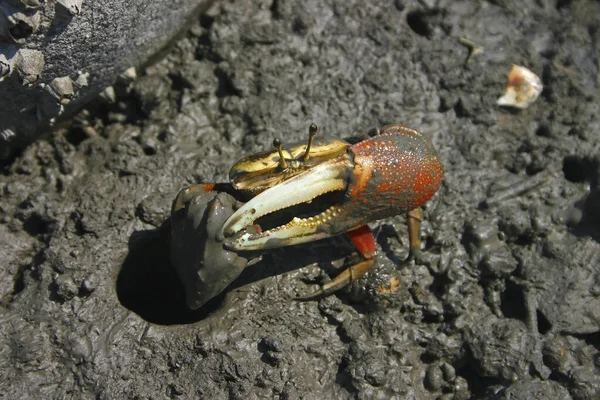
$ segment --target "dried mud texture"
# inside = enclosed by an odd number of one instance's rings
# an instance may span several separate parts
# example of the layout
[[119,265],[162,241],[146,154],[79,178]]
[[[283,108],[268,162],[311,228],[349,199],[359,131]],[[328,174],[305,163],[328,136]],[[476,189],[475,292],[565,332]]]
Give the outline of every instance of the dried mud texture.
[[[253,2],[237,0],[218,3],[161,62],[151,67],[134,83],[118,87],[116,104],[99,103],[47,140],[34,143],[5,171],[1,179],[1,249],[0,398],[203,398],[208,399],[295,398],[596,399],[600,396],[600,196],[599,3],[592,1],[438,1],[359,2],[355,1],[297,1]],[[380,249],[375,270],[343,292],[317,301],[297,302],[294,298],[315,289],[317,283],[354,257],[344,237],[273,251],[247,270],[222,294],[193,313],[186,308],[182,288],[169,261],[169,207],[179,188],[200,181],[224,180],[231,164],[243,155],[268,148],[275,136],[287,143],[304,139],[310,122],[319,123],[322,133],[344,137],[360,136],[376,125],[401,123],[430,135],[447,173],[441,189],[424,208],[424,255],[419,263],[407,262],[406,222],[403,215],[373,224]],[[530,108],[517,112],[496,107],[512,63],[526,66],[543,78],[544,92]],[[463,37],[485,49],[471,58]],[[380,287],[392,282],[394,287],[384,294]]]
[[160,51],[193,20],[195,15],[206,8],[214,0],[152,1],[138,0],[125,2],[112,0],[89,1],[77,0],[0,0],[0,162],[4,164],[51,126],[56,125],[58,117],[71,115],[83,105],[116,80],[118,76],[130,67],[139,67]]

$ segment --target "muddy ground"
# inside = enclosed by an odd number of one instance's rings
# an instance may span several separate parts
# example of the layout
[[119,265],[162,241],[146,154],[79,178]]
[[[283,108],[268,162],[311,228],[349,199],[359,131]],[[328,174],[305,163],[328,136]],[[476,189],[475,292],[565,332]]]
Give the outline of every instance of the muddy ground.
[[[600,93],[600,3],[593,1],[394,1],[234,1],[219,2],[162,61],[146,70],[137,81],[117,83],[118,101],[113,104],[98,102],[50,136],[30,146],[0,176],[0,297],[0,398],[41,398],[320,399],[324,398],[589,399],[600,398]],[[179,188],[200,181],[225,181],[230,165],[243,155],[267,149],[275,136],[288,143],[305,139],[309,123],[317,122],[323,134],[352,138],[382,124],[398,123],[421,130],[433,140],[446,173],[441,189],[424,208],[423,246],[426,262],[405,261],[408,245],[404,215],[372,224],[380,249],[375,270],[348,290],[320,300],[300,302],[293,298],[307,293],[352,256],[352,249],[343,238],[274,251],[243,273],[226,292],[193,313],[186,308],[182,288],[168,259],[169,208]],[[530,108],[517,112],[497,107],[511,64],[525,65],[543,78],[544,92]],[[393,278],[401,280],[396,291],[381,295],[374,289]],[[470,57],[464,37],[484,50]]]

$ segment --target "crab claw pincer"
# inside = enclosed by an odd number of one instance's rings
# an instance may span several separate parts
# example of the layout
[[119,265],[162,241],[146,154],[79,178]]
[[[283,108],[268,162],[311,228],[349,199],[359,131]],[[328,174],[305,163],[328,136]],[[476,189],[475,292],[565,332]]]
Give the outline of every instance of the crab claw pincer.
[[[255,196],[229,217],[223,226],[224,246],[234,251],[261,250],[314,241],[350,231],[373,221],[397,215],[415,209],[429,200],[438,189],[443,177],[443,171],[432,143],[416,130],[396,125],[382,127],[378,135],[349,147],[345,153],[315,166]],[[302,213],[265,230],[261,225],[261,218],[281,214],[286,210],[303,204]],[[313,205],[316,211],[310,212]]]

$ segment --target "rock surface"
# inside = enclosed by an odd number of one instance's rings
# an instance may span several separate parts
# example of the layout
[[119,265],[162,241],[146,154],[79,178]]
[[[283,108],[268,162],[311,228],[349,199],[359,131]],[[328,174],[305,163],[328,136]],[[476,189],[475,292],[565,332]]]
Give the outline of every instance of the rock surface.
[[[600,5],[593,1],[489,1],[232,1],[218,3],[162,61],[147,69],[136,81],[115,86],[116,103],[97,102],[47,139],[34,143],[0,176],[0,322],[0,398],[100,398],[312,399],[331,398],[382,399],[428,398],[453,399],[597,399],[600,395],[600,149],[599,47]],[[169,260],[169,208],[179,188],[200,181],[224,181],[231,164],[242,156],[268,148],[275,136],[288,143],[304,139],[310,122],[318,123],[322,133],[344,137],[360,136],[376,125],[399,122],[431,136],[447,173],[441,189],[424,208],[424,265],[404,261],[407,254],[406,221],[402,215],[373,225],[380,248],[376,270],[344,292],[317,301],[299,302],[293,298],[308,292],[352,255],[352,249],[342,238],[274,251],[248,269],[222,294],[193,313],[186,308],[182,287]],[[544,92],[529,108],[517,112],[496,107],[512,63],[526,66],[543,78]],[[393,278],[398,286],[382,295],[376,289]],[[469,57],[469,40],[484,50]]]
[[153,1],[137,0],[124,2],[116,0],[87,1],[79,0],[0,0],[0,163],[10,160],[16,152],[34,140],[46,129],[56,124],[58,117],[71,114],[113,82],[128,68],[141,66],[162,49],[194,19],[198,12],[206,9],[214,0]]

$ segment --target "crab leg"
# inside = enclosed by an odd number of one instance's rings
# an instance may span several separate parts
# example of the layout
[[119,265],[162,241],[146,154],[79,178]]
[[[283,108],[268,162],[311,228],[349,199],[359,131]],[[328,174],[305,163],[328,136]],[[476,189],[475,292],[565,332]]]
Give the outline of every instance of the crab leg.
[[[349,285],[359,279],[366,274],[375,263],[376,249],[375,239],[369,227],[366,225],[346,233],[347,236],[357,250],[361,253],[365,260],[349,267],[339,274],[332,280],[324,285],[318,290],[306,296],[299,297],[302,300],[306,300],[321,296],[329,295]],[[407,213],[407,218],[410,249],[410,257],[417,256],[420,251],[421,240],[420,239],[420,226],[422,219],[421,209],[417,208]]]
[[421,241],[420,236],[420,228],[422,220],[422,215],[419,207],[407,213],[407,222],[408,226],[409,240],[410,256],[413,257],[417,256],[420,252]]
[[300,300],[310,299],[317,297],[331,294],[349,285],[359,279],[366,274],[375,263],[376,249],[375,239],[369,227],[366,225],[346,233],[348,238],[365,259],[365,260],[349,267],[339,274],[332,280],[324,285],[318,290],[306,296],[300,297]]

